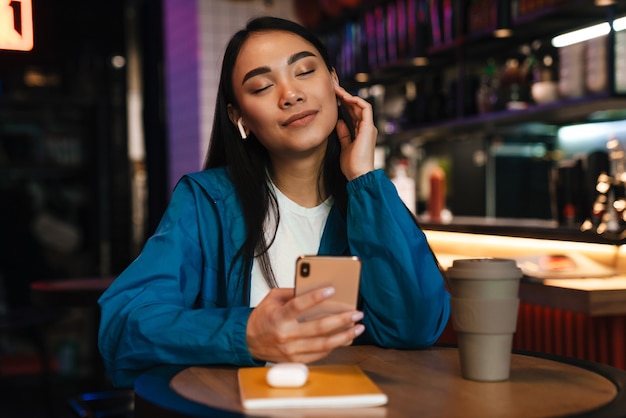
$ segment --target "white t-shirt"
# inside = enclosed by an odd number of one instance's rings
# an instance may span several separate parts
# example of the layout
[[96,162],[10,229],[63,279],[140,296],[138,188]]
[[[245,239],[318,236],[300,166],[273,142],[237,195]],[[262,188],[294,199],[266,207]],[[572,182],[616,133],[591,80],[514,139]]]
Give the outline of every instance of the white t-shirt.
[[[295,265],[297,257],[304,254],[310,255],[317,254],[328,215],[333,202],[332,196],[321,204],[312,208],[306,208],[299,205],[288,198],[272,183],[272,186],[277,198],[280,220],[274,241],[268,251],[269,259],[279,288],[289,288],[294,286],[295,276]],[[270,289],[266,283],[256,259],[252,262],[250,306],[255,307],[266,296]],[[266,221],[266,240],[269,241],[276,225],[276,215],[271,209]]]

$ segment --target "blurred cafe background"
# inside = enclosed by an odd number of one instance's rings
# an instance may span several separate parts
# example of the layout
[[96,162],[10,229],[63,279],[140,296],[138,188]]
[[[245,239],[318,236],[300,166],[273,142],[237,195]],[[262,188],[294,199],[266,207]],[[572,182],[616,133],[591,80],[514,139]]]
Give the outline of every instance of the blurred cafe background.
[[[12,312],[34,308],[31,286],[40,281],[114,278],[136,256],[156,226],[180,175],[200,169],[210,136],[221,54],[229,37],[252,16],[267,14],[295,20],[315,30],[329,49],[343,86],[372,103],[379,132],[376,165],[385,170],[422,226],[444,269],[453,258],[488,256],[523,257],[536,263],[524,271],[544,287],[558,278],[591,280],[555,286],[581,291],[590,300],[604,290],[612,302],[604,312],[566,303],[552,293],[530,298],[521,306],[516,348],[555,352],[625,368],[626,300],[624,240],[626,235],[626,0],[115,0],[95,2],[74,0],[17,0],[0,2],[0,317],[10,318]],[[26,394],[38,390],[42,370],[49,369],[54,395],[85,391],[100,368],[93,337],[98,313],[94,302],[87,306],[58,306],[33,328],[43,345],[23,336],[19,325],[6,319],[0,328],[0,384]],[[0,392],[0,410],[21,397]],[[596,284],[599,276],[611,278],[611,284]],[[453,341],[455,336],[447,332],[441,340]],[[555,259],[573,262],[555,266]],[[49,356],[40,357],[42,346]]]

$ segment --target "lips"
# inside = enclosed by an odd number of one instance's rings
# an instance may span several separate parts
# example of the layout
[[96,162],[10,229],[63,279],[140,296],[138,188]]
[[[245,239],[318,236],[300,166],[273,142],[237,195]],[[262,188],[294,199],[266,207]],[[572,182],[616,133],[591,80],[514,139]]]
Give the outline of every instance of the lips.
[[316,114],[317,112],[313,110],[309,110],[311,111],[307,111],[301,112],[292,116],[282,123],[282,127],[286,127],[290,125],[296,125],[302,123],[306,123],[310,120],[312,116]]

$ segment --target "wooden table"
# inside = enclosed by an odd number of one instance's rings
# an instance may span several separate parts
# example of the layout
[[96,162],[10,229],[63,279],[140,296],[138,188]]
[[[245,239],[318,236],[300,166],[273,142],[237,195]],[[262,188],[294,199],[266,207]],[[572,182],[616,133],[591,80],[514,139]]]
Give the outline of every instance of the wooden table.
[[411,417],[487,417],[528,418],[582,414],[587,417],[623,417],[626,410],[626,372],[609,366],[547,355],[513,353],[510,380],[503,382],[480,383],[461,379],[457,348],[435,347],[423,350],[392,350],[369,346],[352,346],[337,350],[319,364],[358,364],[389,397],[387,406],[374,408],[319,410],[281,410],[257,412],[245,411],[241,408],[235,367],[194,367],[164,366],[148,371],[137,379],[135,386],[135,417],[230,417],[253,416],[276,417],[314,417],[321,416],[344,417],[385,417],[390,418]]

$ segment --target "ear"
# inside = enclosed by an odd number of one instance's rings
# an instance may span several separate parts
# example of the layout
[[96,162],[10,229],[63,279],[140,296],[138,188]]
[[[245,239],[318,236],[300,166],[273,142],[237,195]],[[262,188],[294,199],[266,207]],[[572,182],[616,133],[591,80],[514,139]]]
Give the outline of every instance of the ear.
[[244,141],[248,136],[249,132],[244,126],[242,119],[241,112],[229,103],[227,106],[227,111],[229,115],[229,118],[234,125],[236,126],[239,131],[241,137]]
[[334,84],[339,84],[339,80],[335,69],[334,66],[331,71],[331,78]]
[[241,115],[240,111],[231,104],[227,104],[227,110],[229,117],[229,118],[234,125],[237,125],[237,122]]
[[[339,85],[339,81],[335,68],[333,67],[331,71],[331,81],[333,85],[332,87],[334,90],[334,85]],[[341,102],[339,98],[337,96],[337,106],[341,106]]]

